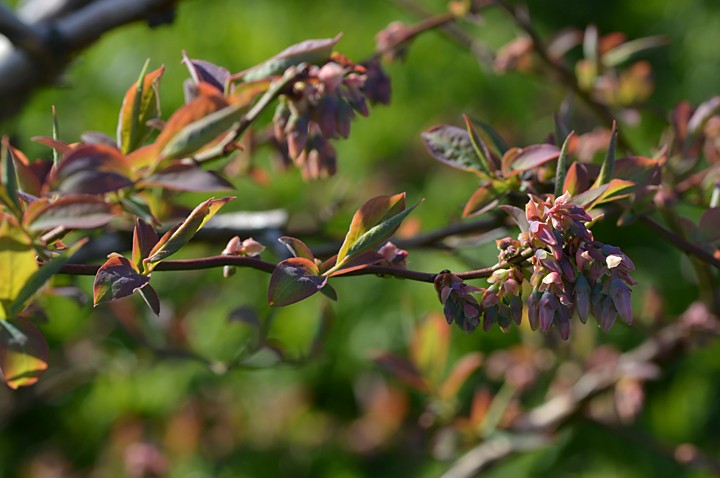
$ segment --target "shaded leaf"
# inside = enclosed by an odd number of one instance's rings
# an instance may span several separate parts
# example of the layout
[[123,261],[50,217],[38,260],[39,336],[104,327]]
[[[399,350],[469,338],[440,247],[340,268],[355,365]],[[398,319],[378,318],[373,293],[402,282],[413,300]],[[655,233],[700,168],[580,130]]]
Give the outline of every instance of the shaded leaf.
[[481,171],[489,174],[489,168],[483,166],[468,132],[458,127],[446,125],[440,125],[431,128],[421,134],[424,145],[432,157],[441,162],[454,168],[466,171]]
[[485,172],[491,176],[495,176],[496,165],[495,160],[487,146],[476,130],[472,121],[467,115],[462,115],[466,124],[466,129],[476,154]]
[[100,144],[78,146],[63,156],[50,178],[50,183],[54,189],[64,193],[87,194],[102,194],[131,186],[133,182],[130,178],[132,172],[129,164],[125,157],[115,148]]
[[487,182],[480,186],[473,194],[465,205],[463,212],[463,217],[477,216],[496,208],[499,203],[505,198],[506,192],[497,188],[498,182],[495,181],[491,182]]
[[586,167],[583,163],[574,162],[570,166],[566,173],[565,180],[563,184],[563,192],[569,192],[572,197],[584,191],[589,187],[589,179]]
[[69,195],[52,202],[44,198],[36,201],[28,206],[23,221],[24,225],[30,230],[37,231],[62,226],[71,229],[90,229],[102,226],[111,221],[115,215],[110,205],[104,201],[101,197],[85,195]]
[[604,160],[602,164],[600,172],[593,186],[596,187],[610,182],[615,176],[614,169],[615,171],[616,155],[617,133],[617,126],[615,121],[613,125],[607,152]]
[[146,74],[149,62],[146,62],[139,78],[126,92],[120,111],[117,132],[117,142],[124,154],[136,149],[146,137],[150,130],[146,123],[159,115],[159,109],[157,97],[157,86],[164,71],[164,66]]
[[462,386],[473,372],[479,368],[483,362],[482,354],[475,352],[463,356],[454,366],[449,376],[444,382],[439,391],[440,398],[449,399],[455,397]]
[[183,164],[177,163],[171,165],[156,172],[152,175],[138,182],[138,187],[162,187],[168,189],[181,191],[204,192],[233,189],[235,188],[231,183],[216,172],[206,171],[194,164]]
[[217,89],[220,94],[224,93],[230,77],[230,72],[225,68],[203,60],[190,59],[184,50],[182,53],[183,58],[183,62],[187,67],[195,83],[205,82],[211,85]]
[[28,386],[37,382],[40,376],[48,368],[48,348],[46,340],[36,326],[26,319],[16,319],[12,321],[0,321],[0,372],[6,384],[12,389],[16,389],[22,386]]
[[414,330],[410,343],[409,355],[424,377],[434,385],[438,385],[440,379],[444,373],[449,351],[450,341],[450,329],[447,325],[445,318],[439,314],[431,314],[428,318],[417,325]]
[[561,196],[564,192],[563,187],[565,183],[565,178],[567,173],[568,151],[569,144],[574,134],[573,132],[570,132],[563,143],[558,160],[554,182],[555,184],[554,193],[555,197]]
[[133,235],[132,258],[132,262],[137,271],[141,269],[143,259],[147,258],[158,241],[158,236],[154,228],[146,222],[138,218],[135,225]]
[[700,218],[699,223],[699,238],[701,242],[710,243],[720,240],[720,207],[713,207],[715,208],[710,208],[705,211]]
[[271,276],[268,293],[268,302],[271,307],[280,307],[292,304],[311,296],[316,293],[324,287],[327,281],[327,277],[319,276],[319,271],[314,262],[304,258],[297,257],[281,261],[275,268]]
[[9,202],[8,207],[19,211],[20,205],[18,194],[18,184],[14,161],[9,154],[9,143],[7,137],[3,137],[0,154],[0,159],[2,168],[0,179],[4,194]]
[[145,302],[151,310],[156,316],[159,316],[160,310],[160,301],[157,293],[153,287],[149,283],[142,287],[138,291]]
[[478,125],[486,134],[490,139],[498,152],[503,156],[509,148],[509,147],[500,134],[489,124],[483,121],[476,118],[470,118],[474,125]]
[[93,298],[95,307],[100,303],[119,299],[131,295],[137,290],[146,286],[149,282],[149,278],[136,272],[131,263],[124,257],[117,255],[108,259],[100,268],[96,274],[93,289]]
[[530,227],[526,214],[524,210],[514,206],[510,205],[503,205],[498,206],[509,215],[516,223],[522,232],[528,231]]
[[560,149],[556,146],[551,144],[539,144],[530,146],[523,148],[512,148],[505,153],[502,159],[501,167],[503,176],[507,178],[535,168],[559,157],[560,153]]
[[228,197],[219,199],[211,198],[198,205],[180,225],[166,233],[155,246],[144,263],[149,264],[157,263],[176,252],[188,242],[194,235],[217,211],[235,197]]

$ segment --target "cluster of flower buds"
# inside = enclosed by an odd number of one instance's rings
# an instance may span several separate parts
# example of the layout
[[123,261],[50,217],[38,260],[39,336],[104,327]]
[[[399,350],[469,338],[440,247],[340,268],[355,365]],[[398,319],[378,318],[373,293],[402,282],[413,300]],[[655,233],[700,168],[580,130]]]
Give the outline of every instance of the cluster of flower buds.
[[582,207],[569,203],[570,197],[567,193],[555,199],[551,196],[546,199],[532,196],[526,207],[526,215],[530,228],[519,236],[521,240],[535,251],[532,257],[533,272],[530,281],[532,291],[528,299],[528,316],[531,327],[547,331],[554,324],[563,339],[568,339],[570,330],[570,319],[576,314],[584,324],[591,312],[603,330],[608,331],[614,323],[618,315],[628,324],[632,323],[631,292],[630,286],[635,284],[629,273],[635,269],[630,259],[618,248],[596,241],[585,225],[593,219]]
[[[244,257],[255,257],[261,254],[266,249],[263,245],[251,238],[242,241],[238,236],[234,236],[228,243],[222,253],[222,255],[226,255]],[[228,278],[234,274],[237,268],[233,266],[223,266],[223,274],[225,278]]]
[[399,248],[391,242],[388,242],[380,248],[377,252],[384,258],[379,264],[384,266],[395,267],[403,269],[406,269],[407,264],[408,252],[405,250]]
[[291,91],[281,97],[273,119],[275,140],[281,145],[285,145],[288,158],[302,168],[307,180],[334,174],[335,170],[335,151],[327,140],[348,137],[350,132],[350,124],[357,114],[364,116],[369,114],[368,103],[387,103],[389,99],[389,81],[376,61],[369,63],[367,67],[353,62],[334,52],[330,61],[321,66],[309,65],[301,78],[293,83]]
[[[529,276],[529,283],[532,288],[527,300],[529,324],[533,330],[540,328],[544,333],[554,326],[564,340],[570,335],[570,321],[576,314],[584,324],[591,313],[595,317],[602,330],[607,332],[613,325],[618,315],[628,324],[632,323],[631,286],[635,284],[629,273],[635,269],[633,263],[619,248],[596,241],[586,225],[592,218],[583,208],[569,202],[570,197],[568,193],[557,198],[531,196],[525,211],[527,227],[516,240],[506,238],[496,242],[499,250],[498,263],[506,265],[494,271],[488,281],[490,285],[486,290],[466,285],[460,278],[445,271],[437,276],[435,283],[448,323],[454,321],[468,333],[478,326],[482,316],[484,329],[488,330],[496,323],[506,332],[513,323],[520,324],[523,312],[522,283]],[[532,252],[531,258],[532,272],[520,262],[513,260],[526,250]],[[483,293],[480,303],[472,296],[472,292]]]

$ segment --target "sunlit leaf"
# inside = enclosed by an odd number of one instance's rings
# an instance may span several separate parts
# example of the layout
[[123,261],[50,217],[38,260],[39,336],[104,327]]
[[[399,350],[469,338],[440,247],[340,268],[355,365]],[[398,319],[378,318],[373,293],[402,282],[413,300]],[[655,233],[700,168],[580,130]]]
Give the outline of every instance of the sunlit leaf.
[[148,65],[146,61],[139,79],[127,91],[123,100],[118,121],[117,142],[120,146],[123,153],[128,153],[136,149],[146,137],[150,129],[146,123],[151,119],[157,117],[159,113],[157,94],[157,87],[164,70],[164,66],[146,74]]
[[10,313],[11,305],[16,299],[27,282],[31,278],[38,268],[31,240],[21,231],[17,225],[12,223],[13,220],[5,216],[0,216],[0,277],[3,277],[0,281],[0,319],[4,319],[15,315]]
[[445,318],[439,314],[433,314],[417,325],[414,330],[410,343],[409,353],[413,362],[427,379],[435,385],[439,384],[440,379],[444,373],[450,346],[450,329],[447,325]]
[[46,340],[36,326],[26,319],[21,318],[10,321],[0,321],[0,372],[5,383],[12,389],[16,389],[22,386],[28,386],[37,382],[40,376],[48,368],[48,348]]
[[566,173],[565,180],[563,184],[563,192],[569,192],[572,197],[586,190],[589,186],[589,179],[587,170],[584,164],[578,162],[574,162],[570,166]]
[[555,159],[559,157],[560,149],[556,146],[552,144],[539,144],[530,146],[523,148],[512,148],[505,153],[502,159],[501,165],[503,176],[507,178],[535,168]]
[[180,225],[166,234],[156,245],[151,252],[148,258],[143,261],[147,264],[153,264],[159,262],[176,252],[186,244],[194,235],[221,207],[234,198],[232,197],[217,199],[211,198],[198,205]]
[[324,39],[308,40],[289,47],[276,55],[260,64],[237,75],[244,81],[248,82],[262,79],[272,76],[279,75],[292,66],[300,65],[301,63],[314,64],[319,64],[324,62],[329,59],[333,49],[343,35],[339,34],[334,39]]
[[573,132],[570,132],[563,143],[558,160],[554,182],[555,184],[554,195],[557,197],[561,196],[565,191],[563,189],[567,172],[568,154],[568,150],[569,144],[574,134]]
[[484,166],[479,158],[472,141],[467,131],[457,127],[445,125],[438,125],[422,133],[421,137],[427,150],[433,158],[445,164],[460,170],[469,171],[481,171],[489,174],[489,167]]
[[158,236],[154,228],[146,222],[138,218],[135,225],[133,233],[132,262],[138,271],[141,268],[143,259],[147,258],[158,241]]
[[473,194],[464,207],[463,213],[463,217],[479,216],[497,207],[506,195],[506,191],[502,191],[497,188],[498,183],[494,181],[492,182],[487,182],[480,186]]
[[604,66],[611,68],[619,65],[634,57],[638,53],[650,49],[665,45],[669,42],[667,37],[658,35],[636,39],[622,43],[616,47],[611,49],[602,55],[601,60]]
[[20,204],[18,194],[18,185],[14,162],[9,153],[9,146],[7,137],[3,137],[0,154],[1,168],[0,184],[3,190],[3,195],[7,197],[8,206],[16,211],[20,209]]
[[605,203],[627,197],[631,194],[636,187],[635,183],[618,179],[614,179],[609,182],[598,187],[592,188],[570,199],[570,203],[582,206],[588,210],[602,203]]
[[530,227],[524,210],[514,206],[510,205],[502,205],[498,207],[506,212],[516,223],[522,232],[528,231]]
[[100,268],[96,274],[93,289],[93,297],[95,306],[101,303],[118,299],[131,295],[137,290],[142,288],[149,283],[149,278],[136,272],[131,263],[125,258],[121,256],[113,256],[106,261]]
[[52,202],[45,198],[36,201],[28,206],[23,221],[25,226],[30,230],[37,231],[62,226],[71,229],[90,229],[102,226],[111,221],[116,216],[111,207],[102,197],[85,195],[69,195]]
[[617,126],[615,121],[613,123],[610,140],[605,158],[602,164],[600,172],[593,186],[594,187],[598,187],[611,181],[615,176],[616,151],[617,137]]
[[319,276],[319,271],[314,262],[304,258],[297,257],[282,261],[276,267],[271,276],[268,294],[268,302],[271,307],[280,307],[292,304],[300,301],[320,291],[325,285],[327,281],[327,277]]
[[305,243],[298,239],[293,237],[285,236],[281,236],[278,240],[286,246],[293,255],[294,257],[298,257],[307,259],[314,262],[315,257],[310,249]]

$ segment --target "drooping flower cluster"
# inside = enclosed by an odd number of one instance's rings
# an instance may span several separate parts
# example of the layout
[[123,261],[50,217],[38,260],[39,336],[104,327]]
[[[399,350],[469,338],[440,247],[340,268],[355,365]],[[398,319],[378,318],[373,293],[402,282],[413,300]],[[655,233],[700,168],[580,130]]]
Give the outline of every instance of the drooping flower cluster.
[[290,93],[281,97],[273,119],[275,140],[286,148],[287,158],[300,167],[306,180],[333,175],[336,168],[336,158],[335,151],[329,140],[349,137],[351,120],[358,114],[366,117],[369,113],[367,103],[389,102],[389,87],[382,81],[383,75],[376,63],[366,67],[352,62],[341,55],[333,53],[330,61],[321,66],[313,65],[308,66],[303,77],[294,83]]
[[[519,221],[523,230],[516,241],[508,237],[496,242],[499,250],[498,263],[505,266],[495,270],[488,280],[490,286],[484,289],[468,286],[458,277],[451,274],[439,274],[435,282],[448,322],[456,321],[464,330],[471,331],[479,325],[481,315],[485,331],[497,323],[506,332],[513,323],[520,324],[523,311],[522,282],[527,279],[532,289],[527,299],[527,315],[532,330],[539,328],[546,333],[553,325],[564,340],[569,337],[571,319],[576,315],[584,324],[591,313],[595,317],[602,330],[608,332],[618,316],[629,325],[632,321],[631,292],[630,286],[635,284],[629,273],[635,269],[632,262],[619,248],[596,241],[586,224],[593,219],[582,207],[569,203],[570,197],[568,193],[557,198],[531,196],[525,211],[525,221]],[[522,261],[516,261],[523,251],[530,257],[531,269]],[[482,292],[480,304],[471,296],[471,292]]]

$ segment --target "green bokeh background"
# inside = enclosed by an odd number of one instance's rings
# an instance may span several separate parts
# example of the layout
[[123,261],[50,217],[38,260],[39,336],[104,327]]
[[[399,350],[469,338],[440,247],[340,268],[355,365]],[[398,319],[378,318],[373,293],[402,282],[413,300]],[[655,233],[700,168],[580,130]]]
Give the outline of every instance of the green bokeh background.
[[[97,310],[60,295],[43,299],[49,321],[41,326],[51,345],[50,370],[32,390],[0,391],[0,476],[37,476],[42,467],[67,470],[67,476],[125,476],[123,459],[129,443],[151,441],[167,453],[169,477],[304,476],[438,476],[449,464],[433,455],[432,436],[416,424],[425,402],[420,394],[408,392],[409,411],[401,429],[377,449],[362,454],[346,444],[353,423],[362,413],[362,383],[386,377],[370,358],[379,350],[405,351],[413,327],[426,315],[440,310],[434,290],[427,284],[369,277],[337,280],[339,301],[328,307],[321,296],[272,313],[266,306],[267,275],[244,269],[227,281],[216,271],[156,274],[152,281],[163,299],[161,319],[151,317],[137,297]],[[565,93],[555,82],[516,74],[497,76],[439,33],[431,32],[415,41],[405,62],[387,66],[394,85],[392,105],[373,109],[370,117],[353,122],[351,139],[337,143],[339,174],[326,182],[304,183],[297,171],[278,171],[263,157],[258,161],[274,174],[272,184],[261,186],[242,176],[233,180],[238,198],[227,210],[287,209],[298,227],[331,199],[342,199],[342,206],[327,226],[326,234],[340,238],[355,208],[372,195],[407,191],[410,202],[427,199],[413,214],[425,231],[459,221],[463,204],[475,188],[475,178],[435,163],[423,150],[418,133],[437,123],[461,124],[461,113],[485,119],[516,145],[540,142],[552,131],[552,117]],[[83,131],[98,130],[113,135],[122,96],[149,57],[153,66],[165,64],[161,98],[166,113],[182,104],[182,81],[187,77],[180,51],[240,71],[303,39],[345,34],[337,49],[357,61],[372,53],[375,33],[394,20],[413,21],[417,18],[390,1],[182,0],[173,25],[152,30],[137,24],[110,33],[76,60],[59,87],[40,91],[19,117],[3,126],[31,157],[48,153],[27,138],[51,132],[50,106],[56,105],[63,140],[75,141]],[[641,444],[645,435],[669,444],[692,442],[710,456],[720,456],[720,387],[720,346],[711,344],[664,370],[662,380],[649,384],[647,406],[632,428],[640,438],[623,438],[581,417],[571,423],[550,448],[513,459],[493,470],[488,476],[629,477],[703,477]],[[670,45],[643,55],[653,63],[656,89],[651,103],[663,112],[682,99],[697,103],[718,93],[720,73],[720,5],[710,0],[584,1],[532,0],[528,7],[541,33],[594,23],[601,32],[623,31],[631,38],[665,33]],[[619,229],[604,223],[594,233],[608,243],[619,244],[638,266],[635,308],[640,310],[645,292],[652,287],[664,299],[668,316],[680,313],[698,296],[688,261],[640,225]],[[252,338],[253,329],[227,319],[230,312],[242,306],[254,309],[262,320],[271,320],[270,333],[298,363],[254,370],[236,369],[221,374],[216,364],[234,359]],[[412,251],[412,268],[433,271],[491,265],[493,244],[463,250],[461,257],[431,251]],[[574,344],[557,344],[559,355],[588,355],[582,344],[610,343],[626,349],[642,340],[645,325],[630,328],[620,325],[607,335],[577,331]],[[520,333],[480,332],[468,336],[452,328],[451,361],[470,351],[490,352],[517,342]],[[518,33],[502,14],[490,10],[480,25],[464,26],[470,34],[496,49]],[[210,366],[186,357],[158,356],[134,337],[142,334],[153,347],[162,347],[180,328],[194,351],[216,365]],[[633,144],[649,155],[657,143],[661,122],[650,117],[632,132]],[[476,374],[461,391],[457,403],[466,413],[473,388],[483,383],[492,388],[499,386]],[[319,354],[304,362],[324,314],[329,323]],[[195,244],[182,253],[186,258],[214,254],[219,251]],[[76,285],[89,293],[91,278],[61,278],[57,285]],[[443,1],[425,1],[422,5],[435,12],[445,9]],[[188,204],[197,203],[201,195],[187,195]],[[391,388],[408,391],[391,379]]]

